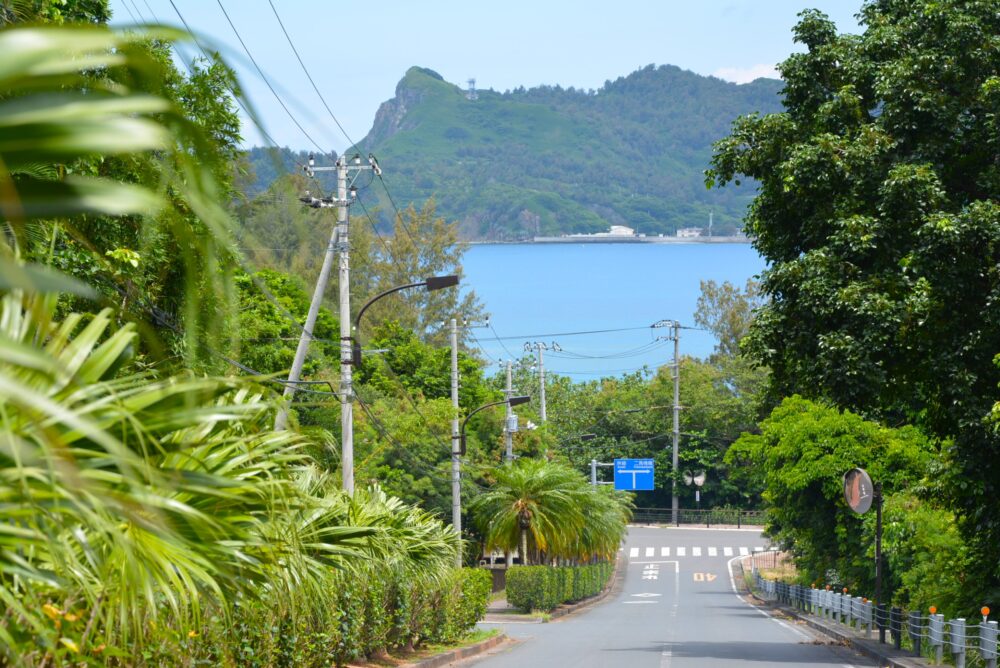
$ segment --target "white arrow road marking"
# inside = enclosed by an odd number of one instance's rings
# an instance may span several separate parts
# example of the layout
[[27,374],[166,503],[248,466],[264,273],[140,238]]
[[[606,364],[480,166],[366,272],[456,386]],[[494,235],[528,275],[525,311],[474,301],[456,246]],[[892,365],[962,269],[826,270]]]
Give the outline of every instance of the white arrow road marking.
[[729,547],[725,547],[724,546],[723,551],[724,556],[729,557],[733,556],[733,548]]
[[709,547],[707,548],[708,552],[708,556],[713,557],[719,556],[718,555],[718,551],[716,547]]

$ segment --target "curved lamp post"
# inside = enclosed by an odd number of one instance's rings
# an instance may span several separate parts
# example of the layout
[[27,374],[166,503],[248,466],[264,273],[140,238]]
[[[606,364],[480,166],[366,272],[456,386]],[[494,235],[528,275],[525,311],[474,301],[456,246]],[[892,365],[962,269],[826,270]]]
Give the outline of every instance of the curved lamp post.
[[488,408],[501,405],[508,404],[512,407],[526,403],[531,400],[529,395],[522,395],[520,396],[512,396],[507,399],[500,401],[486,404],[475,409],[467,415],[462,423],[460,431],[460,442],[459,455],[466,455],[466,436],[465,431],[467,424],[473,415]]
[[[373,303],[390,294],[407,289],[417,287],[425,287],[428,292],[455,286],[459,283],[459,277],[455,275],[429,277],[423,281],[395,287],[382,292],[369,300],[364,304],[355,317],[354,326],[355,332],[359,332],[360,322],[363,314]],[[352,365],[359,368],[362,361],[362,353],[360,343],[352,336]]]

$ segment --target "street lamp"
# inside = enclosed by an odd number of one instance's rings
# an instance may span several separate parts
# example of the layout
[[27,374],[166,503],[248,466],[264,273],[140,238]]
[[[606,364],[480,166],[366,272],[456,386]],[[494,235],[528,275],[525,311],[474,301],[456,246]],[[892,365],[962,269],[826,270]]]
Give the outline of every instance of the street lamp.
[[691,471],[685,471],[683,474],[683,479],[686,485],[690,486],[693,483],[696,487],[696,503],[698,508],[700,509],[700,489],[706,481],[706,471],[701,471],[697,474],[692,475]]
[[[373,303],[390,294],[406,289],[417,287],[425,287],[428,292],[455,286],[459,283],[459,277],[455,275],[431,276],[423,281],[395,287],[385,291],[368,300],[357,313],[354,323],[354,329],[358,333],[362,315]],[[359,368],[362,361],[362,353],[360,343],[352,337],[352,365]]]
[[518,396],[512,396],[504,400],[486,404],[477,408],[468,414],[461,425],[460,434],[460,442],[459,455],[466,455],[466,436],[465,431],[467,424],[473,415],[487,408],[507,404],[512,407],[526,403],[532,398],[527,395],[522,395]]

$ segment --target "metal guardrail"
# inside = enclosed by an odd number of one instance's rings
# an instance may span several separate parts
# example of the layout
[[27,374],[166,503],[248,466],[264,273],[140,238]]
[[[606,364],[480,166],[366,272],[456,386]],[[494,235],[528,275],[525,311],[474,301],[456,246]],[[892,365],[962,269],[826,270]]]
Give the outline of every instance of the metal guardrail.
[[716,509],[678,509],[678,518],[674,518],[671,509],[657,508],[636,508],[633,512],[633,522],[641,524],[646,523],[684,525],[703,525],[707,527],[724,525],[740,527],[747,526],[759,526],[764,524],[764,511],[756,510],[746,510],[726,508]]
[[947,620],[943,614],[923,615],[919,612],[907,612],[897,607],[887,608],[862,597],[825,589],[816,589],[765,579],[754,569],[753,578],[755,587],[763,597],[840,624],[864,633],[870,639],[874,628],[878,631],[879,641],[885,644],[887,630],[895,649],[902,649],[904,638],[908,641],[909,649],[919,656],[929,656],[940,666],[946,651],[951,654],[957,668],[964,668],[969,652],[976,651],[987,668],[997,668],[998,652],[998,623],[987,619],[988,609],[984,608],[983,622],[972,626],[963,618]]

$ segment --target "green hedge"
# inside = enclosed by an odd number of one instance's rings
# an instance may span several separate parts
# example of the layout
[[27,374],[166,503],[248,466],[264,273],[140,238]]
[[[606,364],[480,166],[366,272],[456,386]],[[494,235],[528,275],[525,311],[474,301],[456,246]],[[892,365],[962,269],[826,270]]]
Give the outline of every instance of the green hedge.
[[524,612],[529,612],[533,610],[550,611],[562,603],[576,601],[598,594],[607,583],[613,571],[613,565],[607,561],[596,564],[571,567],[525,566],[515,566],[507,570],[506,581],[506,596],[508,603]]
[[455,569],[440,581],[413,578],[372,567],[359,571],[330,573],[324,591],[299,591],[261,600],[239,600],[230,619],[215,617],[206,620],[198,636],[183,643],[152,649],[139,665],[168,665],[183,658],[188,665],[209,665],[246,668],[328,668],[366,659],[392,649],[413,648],[429,642],[446,643],[458,641],[467,634],[484,615],[491,595],[492,579],[490,572],[483,569]]

